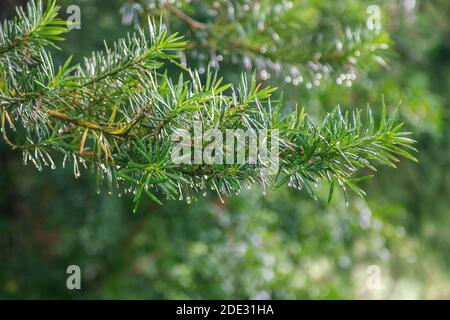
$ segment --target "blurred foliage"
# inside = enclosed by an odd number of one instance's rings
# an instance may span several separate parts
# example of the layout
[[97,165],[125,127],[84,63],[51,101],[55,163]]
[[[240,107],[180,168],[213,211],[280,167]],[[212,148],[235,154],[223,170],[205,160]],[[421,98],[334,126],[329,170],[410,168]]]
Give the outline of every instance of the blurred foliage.
[[[336,105],[362,107],[367,103],[379,105],[382,92],[391,107],[401,101],[402,118],[419,141],[419,164],[405,162],[396,170],[384,168],[364,186],[368,195],[364,200],[353,196],[348,207],[339,193],[328,206],[325,200],[312,201],[306,193],[282,188],[265,196],[258,190],[249,190],[240,196],[231,198],[222,203],[212,194],[190,205],[182,202],[169,202],[163,208],[147,201],[135,215],[131,211],[131,199],[97,194],[95,180],[86,173],[75,183],[69,169],[38,173],[30,166],[24,167],[19,155],[0,144],[0,298],[339,298],[450,298],[450,228],[449,120],[450,28],[448,20],[450,4],[447,0],[342,1],[334,3],[316,0],[307,2],[309,7],[316,8],[315,15],[350,24],[364,19],[367,5],[378,4],[382,9],[382,27],[392,38],[393,50],[388,69],[377,66],[347,87],[328,80],[310,88],[287,83],[282,76],[265,80],[283,89],[287,102],[300,101],[310,113],[319,116]],[[71,32],[60,56],[61,64],[68,54],[84,55],[94,49],[102,49],[104,39],[109,43],[134,28],[122,24],[120,11],[126,0],[99,1],[63,0],[63,7],[77,3],[82,9],[82,30]],[[66,288],[66,267],[73,263],[82,268],[82,291],[71,291]],[[366,268],[371,265],[380,266],[382,286],[380,290],[368,290]],[[240,70],[239,63],[223,61],[219,71],[232,82]],[[0,17],[10,16],[14,0],[0,3]],[[327,189],[324,185],[319,199],[326,199]],[[188,32],[186,25],[178,24],[180,33]],[[291,44],[280,41],[286,50]]]

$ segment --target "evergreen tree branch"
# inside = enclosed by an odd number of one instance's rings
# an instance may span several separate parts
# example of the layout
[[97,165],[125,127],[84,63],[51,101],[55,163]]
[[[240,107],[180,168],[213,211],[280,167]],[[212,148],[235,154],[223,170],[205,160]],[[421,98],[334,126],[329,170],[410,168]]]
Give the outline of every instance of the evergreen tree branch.
[[[66,27],[68,22],[58,19],[57,15],[59,11],[59,7],[54,0],[48,1],[47,9],[43,12],[43,7],[42,0],[36,2],[32,1],[28,2],[26,11],[21,8],[17,9],[17,18],[10,21],[5,21],[0,27],[0,64],[7,64],[10,69],[22,69],[23,63],[29,63],[33,62],[41,47],[48,45],[55,46],[54,41],[64,40],[61,36],[69,30]],[[20,56],[23,60],[14,59]]]
[[[389,50],[391,42],[387,33],[381,30],[370,30],[366,28],[366,8],[363,4],[355,5],[354,1],[348,0],[348,11],[355,10],[353,15],[346,11],[336,17],[335,11],[331,16],[329,4],[302,2],[282,1],[278,2],[268,1],[245,2],[239,1],[193,1],[188,4],[183,1],[175,1],[170,4],[164,1],[146,11],[147,15],[154,16],[165,15],[170,29],[179,30],[185,26],[180,25],[180,21],[184,22],[192,31],[187,33],[189,44],[187,54],[194,58],[203,56],[210,57],[209,65],[215,67],[219,65],[218,57],[232,63],[237,61],[248,70],[256,68],[261,73],[260,78],[267,81],[271,76],[278,79],[281,75],[286,82],[296,85],[305,85],[309,88],[320,85],[321,81],[328,80],[334,81],[339,85],[349,86],[359,76],[375,65],[387,66]],[[348,16],[357,16],[357,19],[351,20]]]
[[[56,71],[50,54],[44,48],[51,39],[34,40],[38,64],[23,67],[26,72],[10,72],[11,65],[6,64],[0,72],[2,85],[0,89],[3,139],[10,147],[22,149],[25,162],[30,161],[40,170],[45,166],[56,167],[52,158],[57,153],[64,155],[63,167],[71,160],[75,176],[79,176],[83,166],[96,172],[100,186],[105,179],[111,192],[133,193],[136,208],[145,194],[160,204],[160,198],[193,200],[208,189],[214,189],[220,195],[239,193],[244,185],[259,184],[265,191],[285,183],[300,189],[304,188],[314,197],[313,186],[326,179],[330,184],[330,199],[336,183],[344,189],[350,188],[363,197],[364,193],[356,184],[364,179],[355,175],[363,168],[374,170],[373,160],[395,167],[399,155],[415,161],[410,152],[417,151],[411,146],[414,142],[397,122],[398,112],[387,118],[385,105],[377,127],[369,108],[366,120],[362,121],[360,111],[342,114],[339,107],[329,114],[319,126],[301,109],[282,117],[283,101],[274,99],[275,88],[257,86],[255,77],[249,81],[244,75],[238,85],[226,84],[216,74],[208,72],[205,81],[201,80],[199,73],[181,68],[179,79],[175,82],[166,73],[166,63],[176,63],[176,53],[186,45],[177,35],[171,35],[153,22],[149,22],[149,40],[142,30],[118,42],[110,49],[95,53],[81,65],[72,65],[70,59]],[[255,163],[178,164],[174,162],[171,153],[175,144],[171,137],[181,129],[186,129],[192,134],[197,123],[201,123],[203,131],[216,128],[263,131],[272,136],[278,131],[279,154],[270,154],[270,159],[279,158],[277,174],[265,174],[267,164]],[[40,15],[53,17],[47,22],[50,26],[56,18],[54,5],[50,5]],[[4,24],[23,24],[22,19],[29,19],[19,15],[18,19]],[[11,53],[17,60],[21,59],[22,51],[16,50]],[[250,149],[249,141],[239,148]],[[10,130],[14,135],[14,141],[7,136]],[[39,10],[35,9],[29,15],[39,14]],[[0,38],[7,37],[0,29]]]

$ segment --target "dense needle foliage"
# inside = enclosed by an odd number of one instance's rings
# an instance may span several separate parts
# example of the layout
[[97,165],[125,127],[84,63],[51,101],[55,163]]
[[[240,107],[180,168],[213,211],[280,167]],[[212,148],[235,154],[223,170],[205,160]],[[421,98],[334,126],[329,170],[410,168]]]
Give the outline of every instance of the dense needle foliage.
[[[71,57],[57,70],[46,47],[55,45],[67,31],[63,21],[57,18],[59,8],[53,0],[43,9],[42,3],[30,1],[25,12],[19,8],[17,18],[5,22],[0,32],[0,50],[1,72],[0,85],[2,134],[4,142],[14,149],[22,149],[24,162],[31,162],[40,170],[45,166],[55,167],[53,156],[56,151],[64,155],[63,165],[71,161],[76,178],[80,176],[82,166],[97,173],[99,187],[105,179],[110,192],[133,193],[136,209],[144,193],[160,204],[160,195],[168,199],[185,199],[189,202],[207,189],[215,190],[220,196],[241,192],[243,182],[249,185],[257,183],[268,189],[285,184],[300,189],[304,188],[314,197],[313,186],[325,179],[330,183],[330,201],[336,184],[354,190],[361,196],[365,193],[355,184],[367,178],[355,174],[362,168],[374,169],[372,161],[377,160],[394,167],[399,155],[414,160],[409,152],[416,151],[411,145],[415,142],[407,137],[410,133],[401,131],[402,124],[397,123],[398,109],[388,118],[384,104],[381,117],[376,124],[369,107],[364,115],[359,111],[344,112],[338,107],[327,115],[321,124],[317,124],[299,107],[293,113],[282,114],[283,96],[273,97],[275,89],[258,85],[255,76],[250,80],[244,75],[238,85],[224,84],[222,79],[210,71],[202,78],[198,72],[179,62],[179,52],[189,45],[177,33],[169,34],[165,27],[150,20],[147,33],[142,29],[92,55],[79,64],[71,64]],[[281,149],[278,155],[280,165],[277,173],[271,175],[263,174],[264,166],[246,164],[182,165],[171,162],[172,134],[179,128],[194,128],[195,121],[201,121],[204,131],[211,128],[261,130],[270,133],[278,129]],[[180,77],[175,81],[167,75],[167,68],[171,63],[180,69]],[[288,59],[285,63],[291,63],[287,54],[273,52]],[[332,69],[332,64],[326,63],[326,68]],[[226,41],[216,41],[226,45]]]

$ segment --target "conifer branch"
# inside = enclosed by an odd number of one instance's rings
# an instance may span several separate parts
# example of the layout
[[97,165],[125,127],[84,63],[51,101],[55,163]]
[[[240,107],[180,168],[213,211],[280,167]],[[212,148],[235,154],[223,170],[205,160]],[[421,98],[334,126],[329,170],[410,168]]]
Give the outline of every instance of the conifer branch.
[[[0,25],[0,64],[8,63],[9,67],[20,70],[23,63],[32,63],[37,54],[42,47],[48,45],[56,46],[53,42],[63,40],[62,35],[68,31],[67,27],[67,22],[56,18],[59,11],[59,6],[57,6],[55,1],[48,1],[47,9],[43,12],[43,7],[42,0],[38,0],[37,2],[33,1],[28,2],[26,11],[21,8],[17,8],[17,14],[16,18],[10,21],[6,21]],[[16,60],[19,56],[22,60]]]
[[[16,68],[15,61],[22,60],[23,50],[8,51],[9,58],[2,61],[0,72],[0,94],[2,114],[2,133],[5,143],[14,148],[22,149],[24,162],[31,161],[40,171],[45,166],[55,167],[53,156],[58,153],[64,156],[63,166],[71,160],[75,176],[79,177],[82,166],[96,172],[100,186],[105,180],[110,192],[133,193],[136,209],[144,193],[159,204],[161,198],[192,200],[209,189],[215,190],[220,196],[239,193],[244,185],[260,184],[265,191],[285,184],[308,191],[314,197],[314,186],[323,181],[330,182],[330,199],[336,184],[364,195],[356,183],[365,179],[356,175],[363,168],[374,170],[373,160],[395,167],[399,155],[415,161],[409,152],[415,152],[412,141],[397,122],[398,111],[387,117],[384,104],[381,118],[376,126],[369,107],[365,121],[361,120],[361,112],[343,113],[337,108],[318,125],[301,109],[282,117],[283,101],[272,96],[276,89],[257,85],[255,76],[249,81],[244,75],[238,85],[224,84],[222,79],[209,71],[203,81],[198,72],[181,67],[179,79],[174,82],[166,73],[166,63],[178,65],[176,53],[187,44],[178,35],[170,35],[161,27],[150,21],[148,35],[142,30],[119,41],[110,49],[95,53],[80,65],[72,65],[70,57],[57,71],[54,67],[52,57],[44,48],[60,38],[48,37],[50,31],[39,31],[22,43],[22,48],[33,48],[37,63]],[[231,129],[262,130],[271,135],[279,131],[280,152],[271,156],[280,158],[276,174],[265,174],[266,165],[261,163],[178,164],[174,162],[171,153],[174,146],[171,136],[182,128],[192,132],[199,121],[204,131],[215,128],[222,130]],[[32,2],[27,17],[19,15],[15,20],[4,22],[12,30],[31,21],[45,21],[46,26],[54,25],[57,21],[54,2],[50,2],[46,11]],[[6,32],[2,28],[0,36],[4,43],[14,43],[17,33]],[[248,142],[242,148],[249,149]],[[7,137],[12,132],[14,139]]]
[[[191,30],[186,32],[189,42],[187,55],[191,55],[195,59],[199,57],[210,57],[209,65],[216,68],[219,64],[218,55],[225,61],[242,65],[248,70],[256,69],[261,73],[260,77],[263,81],[272,78],[281,79],[295,85],[317,86],[325,80],[331,80],[340,85],[350,86],[353,81],[372,66],[379,65],[386,67],[391,42],[387,33],[381,30],[369,30],[365,25],[367,20],[347,21],[348,11],[338,16],[326,16],[330,9],[328,4],[303,2],[281,1],[275,5],[269,1],[244,2],[240,1],[198,1],[194,0],[189,3],[176,0],[170,3],[163,1],[147,10],[146,14],[152,16],[166,15],[169,29],[180,30],[180,21],[188,26]],[[362,5],[348,10],[361,10],[356,15],[366,14],[366,8]]]

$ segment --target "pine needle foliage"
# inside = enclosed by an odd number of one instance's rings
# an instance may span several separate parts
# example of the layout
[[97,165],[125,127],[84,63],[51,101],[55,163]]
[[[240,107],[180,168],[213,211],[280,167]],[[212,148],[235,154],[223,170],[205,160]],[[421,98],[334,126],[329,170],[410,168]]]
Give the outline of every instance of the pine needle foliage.
[[185,57],[188,65],[191,61],[199,61],[199,68],[204,69],[206,64],[216,68],[222,63],[229,63],[241,66],[248,70],[256,69],[261,80],[273,79],[309,89],[326,81],[332,81],[339,85],[351,86],[352,82],[378,65],[386,67],[390,53],[389,49],[391,42],[388,33],[381,29],[367,28],[367,5],[364,1],[344,0],[339,5],[343,10],[334,10],[335,6],[326,1],[308,1],[272,0],[251,1],[243,0],[195,0],[191,1],[177,0],[172,1],[158,0],[134,0],[125,2],[121,11],[125,21],[133,21],[133,15],[149,15],[155,17],[163,16],[169,30],[183,30],[189,42]]
[[[84,168],[96,172],[99,189],[105,183],[110,193],[133,193],[136,210],[144,194],[160,204],[163,198],[192,201],[211,188],[221,196],[240,192],[244,186],[261,185],[265,191],[286,184],[292,187],[305,190],[313,196],[315,186],[324,180],[330,183],[330,200],[336,186],[353,190],[362,197],[365,193],[356,185],[369,177],[356,174],[365,168],[375,170],[373,160],[395,167],[399,155],[413,160],[414,142],[398,122],[398,109],[388,118],[384,104],[381,118],[376,123],[370,111],[342,112],[339,107],[325,117],[322,123],[316,124],[301,107],[291,114],[282,115],[283,99],[272,97],[276,89],[258,85],[254,77],[249,80],[245,75],[237,85],[227,84],[215,73],[210,72],[202,79],[198,72],[180,65],[178,52],[187,45],[183,38],[150,21],[147,32],[141,29],[100,52],[96,52],[79,64],[72,64],[70,57],[59,69],[55,67],[48,47],[61,40],[67,29],[62,21],[57,18],[59,8],[54,1],[49,1],[44,11],[42,1],[30,1],[26,10],[19,9],[16,19],[4,22],[0,31],[0,89],[1,131],[4,142],[12,148],[22,150],[24,163],[30,162],[40,171],[46,166],[56,169],[54,157],[60,153],[63,157],[63,166],[71,165],[77,179]],[[262,164],[176,164],[171,160],[172,134],[181,128],[194,128],[200,121],[204,131],[212,128],[262,130],[270,134],[277,130],[279,134],[279,167],[276,174],[266,175]],[[175,80],[169,77],[166,71],[169,63],[180,68],[180,77]]]

